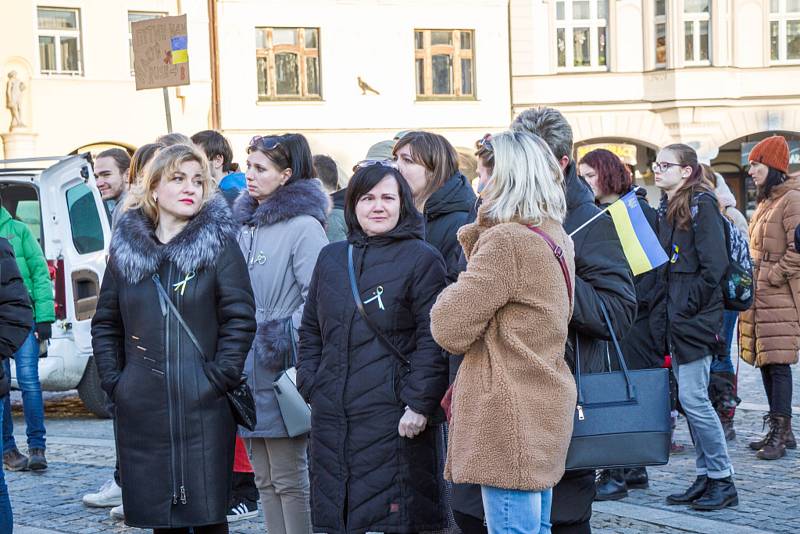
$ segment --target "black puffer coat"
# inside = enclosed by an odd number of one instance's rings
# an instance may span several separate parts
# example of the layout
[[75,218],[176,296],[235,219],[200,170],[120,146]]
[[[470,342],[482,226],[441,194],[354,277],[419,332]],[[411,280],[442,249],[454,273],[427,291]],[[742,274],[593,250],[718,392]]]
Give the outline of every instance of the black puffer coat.
[[[633,278],[610,216],[603,215],[572,236],[575,253],[575,268],[574,309],[569,331],[569,338],[565,356],[570,366],[574,368],[575,354],[575,343],[579,343],[582,370],[587,373],[605,370],[606,352],[610,335],[600,308],[600,300],[605,306],[616,334],[628,332],[635,318],[637,303]],[[568,471],[554,489],[552,513],[553,533],[568,532],[570,528],[588,528],[595,493],[594,470]],[[566,185],[567,215],[563,226],[569,234],[599,212],[591,188],[576,174],[575,163],[571,162],[565,171]]]
[[454,282],[458,277],[459,271],[459,261],[462,251],[457,239],[457,230],[471,221],[470,213],[473,211],[477,198],[464,174],[457,172],[438,190],[432,194],[425,204],[424,214],[426,219],[425,228],[425,240],[438,249],[444,258],[447,270],[448,283]]
[[[636,369],[659,368],[663,363],[663,351],[658,344],[658,340],[653,337],[650,326],[651,309],[658,292],[657,286],[658,280],[657,270],[652,270],[633,277],[637,298],[637,310],[636,319],[629,331],[619,333],[622,351],[629,369]],[[637,199],[646,219],[653,231],[657,232],[657,211],[647,202],[647,191],[643,188],[636,188]],[[608,205],[600,205],[602,209]]]
[[12,357],[25,340],[29,334],[33,323],[33,313],[28,293],[19,270],[11,245],[7,239],[0,237],[0,397],[8,393],[9,379],[5,377],[3,359]]
[[[236,426],[225,393],[237,384],[255,332],[254,303],[245,263],[235,239],[236,230],[223,197],[215,195],[171,242],[161,245],[154,236],[152,222],[138,210],[125,212],[119,219],[111,242],[110,257],[92,326],[93,351],[103,387],[114,403],[117,447],[121,473],[126,524],[142,528],[168,528],[207,525],[226,521]],[[165,303],[161,304],[152,275],[159,274],[163,286],[201,345],[206,358],[200,354]]]
[[[407,372],[396,356],[382,344],[357,311],[349,285],[347,253],[348,242],[333,243],[322,250],[311,282],[300,331],[300,347],[297,367],[298,387],[312,407],[310,459],[312,515],[315,532],[337,533],[390,532],[418,532],[446,527],[446,506],[440,499],[443,482],[436,427],[430,424],[448,384],[447,362],[430,334],[430,310],[445,282],[445,266],[439,253],[423,240],[423,222],[418,213],[401,220],[396,228],[383,236],[367,237],[360,233],[347,237],[353,245],[357,282],[367,315],[412,363]],[[429,418],[428,428],[412,440],[398,436],[398,425],[406,405]]]
[[669,222],[666,216],[668,201],[664,195],[659,209],[658,228],[659,241],[671,260],[658,270],[660,292],[651,319],[652,330],[659,336],[659,347],[665,347],[679,364],[689,363],[709,355],[719,354],[724,342],[719,335],[723,323],[724,306],[721,282],[729,264],[724,225],[715,196],[710,192],[694,193],[692,212],[692,225],[684,230]]

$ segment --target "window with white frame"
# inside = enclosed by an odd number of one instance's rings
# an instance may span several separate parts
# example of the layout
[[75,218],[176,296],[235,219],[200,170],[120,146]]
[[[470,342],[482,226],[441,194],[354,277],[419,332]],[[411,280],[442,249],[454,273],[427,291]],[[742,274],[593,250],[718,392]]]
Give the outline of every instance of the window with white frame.
[[136,12],[130,11],[128,14],[128,37],[129,47],[130,69],[131,73],[134,74],[134,59],[132,41],[132,23],[166,16],[166,13],[156,12]]
[[608,0],[559,0],[555,2],[556,8],[556,31],[557,63],[559,70],[601,69],[607,67],[608,17]]
[[710,30],[711,18],[711,0],[684,0],[683,22],[684,26],[684,59],[686,65],[710,65],[711,34]]
[[769,14],[770,38],[770,58],[773,63],[800,61],[800,0],[770,0]]
[[667,11],[666,0],[654,0],[654,41],[655,63],[655,68],[665,68],[667,61]]
[[80,30],[80,18],[78,9],[52,8],[39,7],[37,11],[38,19],[38,35],[40,70],[43,74],[67,74],[78,75],[82,72],[80,43],[81,39]]

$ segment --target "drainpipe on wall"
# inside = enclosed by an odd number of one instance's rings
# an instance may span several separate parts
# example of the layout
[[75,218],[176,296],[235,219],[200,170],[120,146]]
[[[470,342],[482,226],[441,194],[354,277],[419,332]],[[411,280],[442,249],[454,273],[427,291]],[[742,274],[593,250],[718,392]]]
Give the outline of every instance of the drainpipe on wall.
[[217,13],[217,0],[208,0],[209,41],[209,46],[211,85],[211,101],[210,128],[218,131],[221,127],[220,91],[219,78],[219,59]]

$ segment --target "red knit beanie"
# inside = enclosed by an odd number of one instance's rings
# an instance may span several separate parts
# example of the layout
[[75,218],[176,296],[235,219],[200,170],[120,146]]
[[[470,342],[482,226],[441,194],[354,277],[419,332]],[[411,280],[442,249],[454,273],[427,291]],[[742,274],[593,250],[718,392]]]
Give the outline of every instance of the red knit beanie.
[[777,170],[785,174],[788,172],[789,158],[789,147],[784,137],[776,135],[774,135],[759,142],[752,150],[749,155],[749,161],[761,163]]

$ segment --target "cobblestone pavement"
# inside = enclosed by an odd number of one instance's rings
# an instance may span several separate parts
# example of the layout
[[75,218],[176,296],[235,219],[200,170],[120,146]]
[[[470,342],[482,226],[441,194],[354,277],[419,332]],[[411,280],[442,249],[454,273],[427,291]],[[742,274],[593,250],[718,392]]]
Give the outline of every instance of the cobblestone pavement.
[[[592,523],[594,533],[628,533],[655,532],[673,534],[689,532],[723,532],[727,534],[743,534],[761,532],[798,532],[800,524],[800,451],[790,451],[785,458],[774,462],[758,461],[747,447],[747,442],[761,433],[761,406],[766,403],[758,371],[742,364],[740,371],[740,394],[747,409],[738,411],[736,417],[737,441],[730,444],[730,451],[736,471],[735,480],[740,493],[740,506],[719,512],[695,512],[685,507],[666,506],[664,498],[667,494],[685,489],[694,478],[694,455],[684,420],[679,422],[677,441],[688,445],[686,452],[672,457],[669,465],[650,469],[651,484],[648,490],[633,490],[628,498],[617,502],[596,503]],[[83,506],[80,499],[83,494],[95,490],[111,475],[114,461],[113,434],[111,422],[98,420],[85,413],[74,396],[60,394],[48,397],[47,420],[49,469],[41,474],[5,472],[13,504],[16,534],[24,534],[113,532],[137,534],[145,531],[127,527],[109,517],[107,508],[93,509]],[[265,532],[262,515],[255,519],[231,524],[230,531],[234,533]],[[15,432],[18,444],[24,449],[24,428],[15,397]],[[797,392],[800,380],[795,372],[795,407],[800,404]]]

